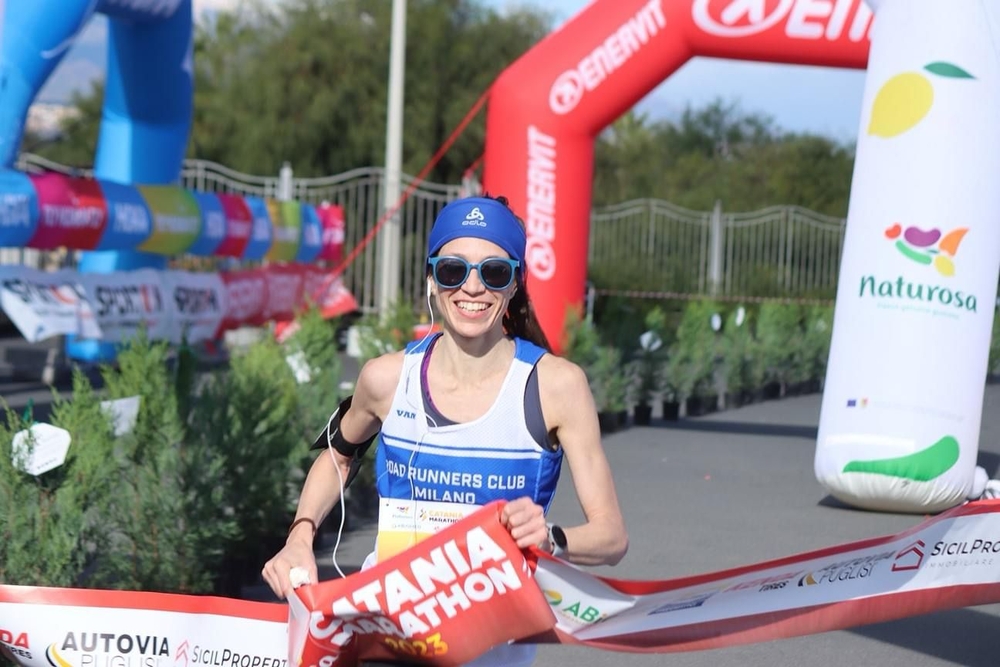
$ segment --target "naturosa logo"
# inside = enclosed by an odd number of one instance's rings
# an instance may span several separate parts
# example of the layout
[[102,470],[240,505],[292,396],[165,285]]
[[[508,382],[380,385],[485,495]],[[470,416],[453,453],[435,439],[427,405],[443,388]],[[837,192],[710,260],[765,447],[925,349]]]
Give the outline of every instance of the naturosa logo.
[[[901,301],[925,308],[943,308],[976,313],[978,304],[976,296],[962,291],[952,286],[914,280],[910,277],[901,275],[895,278],[884,278],[869,274],[860,276],[859,297],[869,297],[887,300]],[[948,278],[955,276],[956,270],[954,258],[967,232],[968,228],[956,228],[944,233],[939,229],[924,230],[911,225],[904,230],[901,224],[895,223],[884,231],[884,237],[893,242],[897,251],[912,262],[927,266],[932,265],[941,276]]]
[[933,265],[939,274],[946,277],[955,275],[954,258],[965,235],[969,228],[956,228],[944,234],[940,229],[934,228],[926,231],[914,226],[909,226],[904,230],[898,222],[885,230],[884,234],[887,239],[894,242],[896,249],[904,256],[917,263],[925,265]]
[[927,64],[922,71],[908,71],[894,75],[883,84],[876,94],[873,104],[867,134],[887,138],[895,137],[915,127],[929,112],[933,105],[935,93],[934,86],[931,80],[924,72],[940,77],[955,79],[972,79],[976,78],[960,67],[951,63],[939,61]]

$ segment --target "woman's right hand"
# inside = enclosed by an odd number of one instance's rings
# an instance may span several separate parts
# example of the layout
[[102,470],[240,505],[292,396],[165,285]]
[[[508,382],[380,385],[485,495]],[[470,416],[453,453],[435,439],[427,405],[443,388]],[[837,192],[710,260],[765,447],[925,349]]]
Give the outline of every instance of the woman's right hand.
[[[290,573],[293,568],[301,568],[308,573],[308,582],[317,584],[318,580],[317,567],[311,539],[306,539],[305,536],[297,537],[294,531],[283,548],[271,559],[264,566],[262,572],[263,577],[272,590],[279,599],[285,599],[293,587],[290,577]],[[309,526],[305,526],[303,532],[308,533]]]

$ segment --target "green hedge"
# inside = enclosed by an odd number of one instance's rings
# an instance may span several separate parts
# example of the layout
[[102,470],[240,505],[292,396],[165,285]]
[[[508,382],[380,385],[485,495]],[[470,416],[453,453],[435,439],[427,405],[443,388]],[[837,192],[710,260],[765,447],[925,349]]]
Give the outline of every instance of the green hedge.
[[[191,352],[184,346],[174,356],[166,344],[152,343],[140,335],[119,354],[117,368],[102,368],[104,390],[100,397],[83,373],[74,374],[72,399],[56,397],[50,422],[71,432],[72,441],[65,464],[36,478],[12,466],[13,434],[29,426],[24,417],[8,409],[0,441],[0,580],[26,585],[64,586],[237,595],[243,585],[257,579],[264,561],[280,547],[311,458],[306,450],[339,400],[340,367],[335,345],[335,325],[310,312],[302,319],[300,330],[283,346],[268,338],[233,356],[227,368],[195,374]],[[140,395],[140,409],[134,431],[117,438],[100,400]],[[298,382],[288,358],[296,355],[305,362],[310,378]]]

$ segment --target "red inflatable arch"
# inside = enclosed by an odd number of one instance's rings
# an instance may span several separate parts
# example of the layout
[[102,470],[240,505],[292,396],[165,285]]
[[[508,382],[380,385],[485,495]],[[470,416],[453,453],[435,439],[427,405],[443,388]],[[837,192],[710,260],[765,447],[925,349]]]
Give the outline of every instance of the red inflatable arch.
[[542,326],[554,346],[559,349],[567,304],[579,305],[584,297],[590,216],[594,139],[599,133],[693,56],[856,68],[866,67],[873,14],[863,0],[597,0],[534,47],[501,74],[491,92],[487,119],[483,182],[489,193],[506,195],[527,224],[529,287]]

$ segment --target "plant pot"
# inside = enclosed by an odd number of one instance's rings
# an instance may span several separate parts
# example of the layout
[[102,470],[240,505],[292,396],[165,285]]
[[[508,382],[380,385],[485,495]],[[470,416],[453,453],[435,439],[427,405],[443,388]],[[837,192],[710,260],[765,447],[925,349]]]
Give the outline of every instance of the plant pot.
[[617,411],[619,426],[623,428],[628,428],[628,409]]
[[696,396],[688,398],[686,404],[686,413],[688,417],[693,417],[700,416],[717,411],[718,403],[718,397],[715,395],[707,396]]
[[634,423],[638,426],[648,426],[651,422],[652,406],[647,404],[639,404],[634,407]]
[[609,412],[603,411],[598,413],[600,431],[602,434],[615,432],[620,428],[619,416],[617,412]]
[[663,415],[663,419],[667,421],[676,421],[679,419],[680,403],[676,401],[663,401],[662,405]]
[[762,387],[762,400],[772,400],[781,397],[782,393],[780,384],[776,382],[771,382]]

